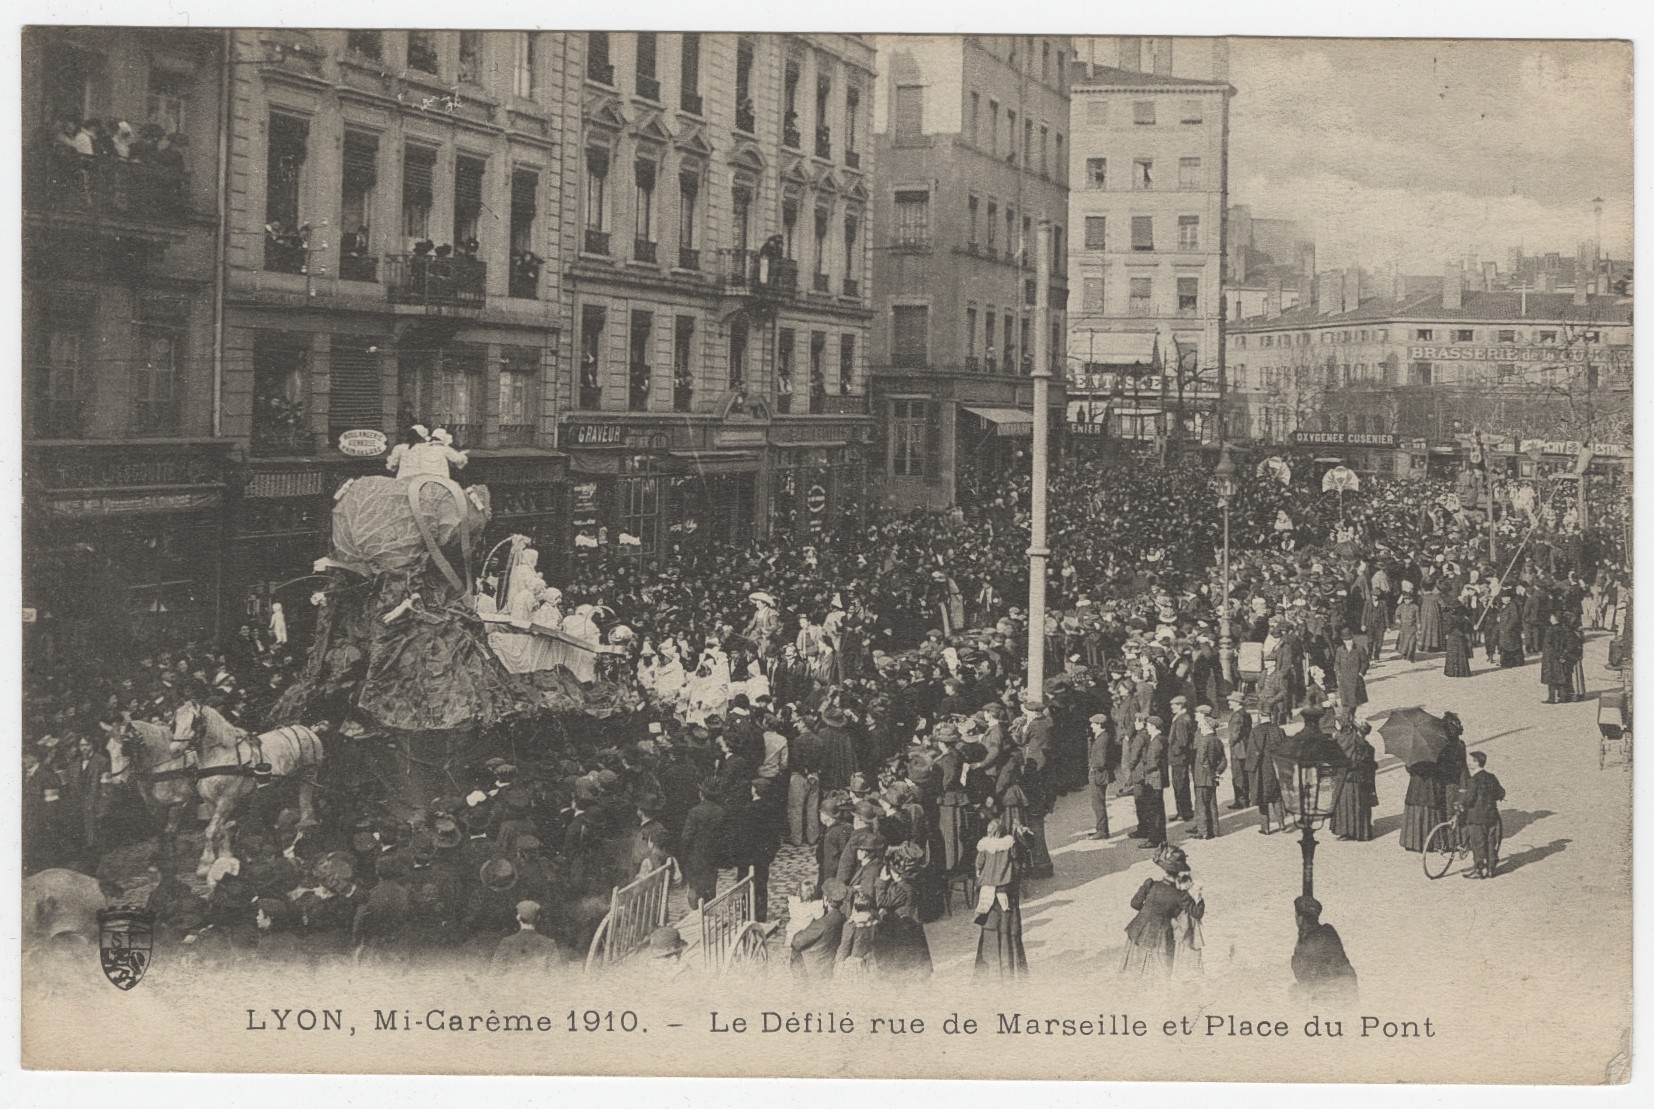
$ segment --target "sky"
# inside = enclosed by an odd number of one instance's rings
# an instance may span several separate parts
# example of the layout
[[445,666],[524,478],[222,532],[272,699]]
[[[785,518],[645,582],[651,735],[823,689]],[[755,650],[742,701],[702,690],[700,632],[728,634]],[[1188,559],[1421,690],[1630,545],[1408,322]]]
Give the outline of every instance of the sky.
[[1507,247],[1572,254],[1578,241],[1594,237],[1592,198],[1603,198],[1602,240],[1609,255],[1629,258],[1632,234],[1631,47],[1623,42],[1436,41],[1231,38],[1228,80],[1238,91],[1231,103],[1230,200],[1250,206],[1255,217],[1294,218],[1312,225],[1319,269],[1398,262],[1405,272],[1430,273],[1472,249],[1504,266]]

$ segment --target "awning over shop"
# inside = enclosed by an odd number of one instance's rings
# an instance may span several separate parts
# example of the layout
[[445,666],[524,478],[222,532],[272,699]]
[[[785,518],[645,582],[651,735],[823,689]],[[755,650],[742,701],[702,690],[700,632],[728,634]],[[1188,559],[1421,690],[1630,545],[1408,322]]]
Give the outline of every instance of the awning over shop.
[[965,406],[965,411],[995,426],[995,434],[1004,437],[1014,437],[1031,436],[1033,431],[1033,413],[1029,410],[1014,408]]
[[627,468],[624,460],[645,456],[662,468],[668,467],[675,460],[671,454],[662,451],[629,449],[617,451],[572,450],[568,452],[571,472],[577,475],[590,476],[608,476],[636,470]]

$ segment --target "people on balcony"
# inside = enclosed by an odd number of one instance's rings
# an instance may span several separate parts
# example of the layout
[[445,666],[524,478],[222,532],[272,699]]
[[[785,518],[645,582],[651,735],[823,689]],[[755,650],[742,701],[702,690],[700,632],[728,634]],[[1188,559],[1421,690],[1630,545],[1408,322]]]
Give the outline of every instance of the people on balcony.
[[[169,133],[160,124],[150,123],[137,130],[127,121],[113,118],[102,121],[93,118],[79,121],[67,116],[59,118],[40,138],[43,157],[45,197],[50,203],[108,207],[119,212],[135,207],[143,209],[174,209],[182,204],[182,193],[176,186],[183,175],[183,137]],[[153,167],[146,171],[128,171],[127,166]]]

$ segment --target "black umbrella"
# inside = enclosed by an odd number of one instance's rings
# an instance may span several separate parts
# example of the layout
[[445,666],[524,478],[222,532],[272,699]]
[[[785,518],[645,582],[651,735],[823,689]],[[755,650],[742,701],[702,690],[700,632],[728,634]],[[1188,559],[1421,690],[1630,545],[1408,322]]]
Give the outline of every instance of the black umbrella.
[[1450,737],[1444,721],[1419,707],[1394,710],[1379,730],[1384,742],[1385,753],[1395,755],[1407,766],[1436,761]]

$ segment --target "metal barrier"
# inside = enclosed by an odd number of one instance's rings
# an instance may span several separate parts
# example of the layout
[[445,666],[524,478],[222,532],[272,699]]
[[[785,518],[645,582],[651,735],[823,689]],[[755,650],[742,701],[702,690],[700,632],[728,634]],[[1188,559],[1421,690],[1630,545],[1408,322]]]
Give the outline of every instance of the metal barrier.
[[744,934],[755,920],[755,891],[751,874],[701,906],[701,951],[706,970],[715,972],[722,971],[733,958],[741,954],[746,941]]
[[669,895],[673,869],[669,862],[628,884],[612,891],[610,909],[599,925],[592,939],[585,962],[586,971],[613,965],[647,945],[650,933],[667,921]]

